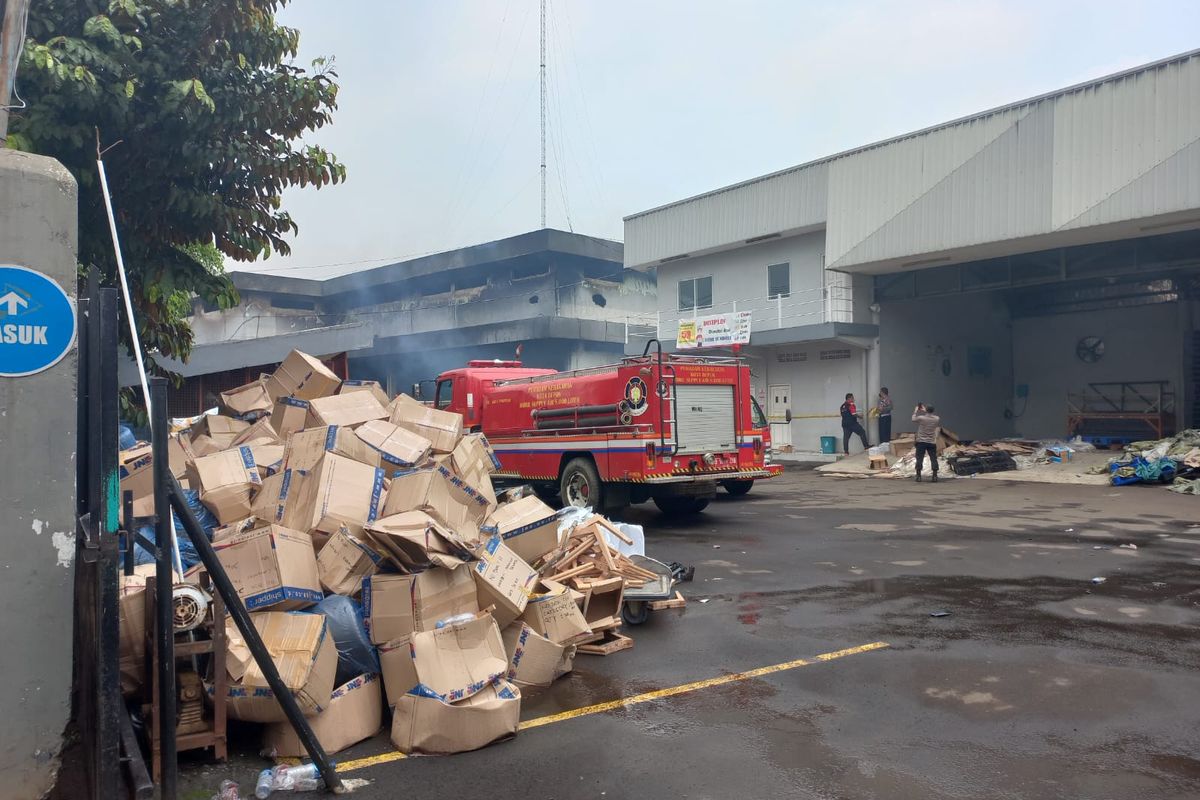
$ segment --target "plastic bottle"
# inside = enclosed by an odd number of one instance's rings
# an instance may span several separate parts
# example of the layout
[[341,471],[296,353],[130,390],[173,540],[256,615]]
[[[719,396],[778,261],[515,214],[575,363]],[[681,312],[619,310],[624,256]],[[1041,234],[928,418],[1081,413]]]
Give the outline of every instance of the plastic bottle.
[[322,781],[319,770],[314,763],[295,766],[278,766],[274,771],[272,789],[276,791],[310,791],[321,787]]
[[435,629],[440,629],[444,627],[449,627],[458,624],[471,621],[475,618],[475,614],[467,612],[446,618],[435,623]]
[[272,769],[265,769],[260,772],[255,789],[255,797],[259,800],[266,800],[270,795],[274,786],[274,778]]

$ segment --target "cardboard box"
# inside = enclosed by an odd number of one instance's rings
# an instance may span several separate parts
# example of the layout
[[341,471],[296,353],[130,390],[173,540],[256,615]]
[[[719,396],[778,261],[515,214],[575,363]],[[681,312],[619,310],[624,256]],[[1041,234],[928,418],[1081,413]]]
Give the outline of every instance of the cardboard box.
[[1068,447],[1049,447],[1045,450],[1050,463],[1061,463],[1070,462],[1074,451]]
[[332,453],[372,467],[380,467],[380,455],[356,436],[354,431],[345,426],[325,426],[312,428],[291,433],[288,437],[284,458],[285,468],[292,470],[310,470],[314,468],[325,453]]
[[271,414],[273,406],[273,401],[266,389],[266,379],[262,377],[256,380],[226,392],[221,392],[220,397],[222,405],[231,416],[244,418],[250,415],[259,416]]
[[452,569],[471,559],[472,555],[466,545],[431,516],[421,511],[411,511],[384,517],[366,525],[364,531],[366,537],[376,544],[377,548],[389,562],[405,572],[421,571],[432,566]]
[[168,438],[168,459],[171,472],[176,478],[181,480],[185,478],[186,474],[187,463],[197,457],[191,447],[190,442],[187,438],[179,434],[171,434]]
[[355,392],[368,392],[378,401],[380,405],[386,408],[390,402],[387,394],[380,382],[371,380],[346,380],[342,382],[337,394],[347,394]]
[[281,515],[279,500],[285,475],[281,472],[264,478],[258,491],[254,494],[251,505],[251,516],[259,520],[269,523],[278,521]]
[[401,394],[396,397],[389,406],[389,422],[412,431],[430,440],[434,451],[442,453],[452,453],[462,435],[462,418],[460,414],[442,411],[426,406],[406,395]]
[[267,381],[266,389],[272,400],[278,400],[283,397],[292,397],[302,400],[308,400],[329,396],[336,392],[342,380],[317,358],[293,349]]
[[496,531],[507,546],[528,563],[533,563],[558,547],[558,524],[559,514],[535,496],[528,496],[499,507],[488,517],[485,524]]
[[235,535],[247,532],[263,526],[262,522],[261,522],[253,516],[213,529],[211,543],[216,544],[230,538]]
[[248,610],[270,607],[280,610],[304,608],[320,601],[323,597],[311,536],[275,524],[234,535],[214,546],[218,558]]
[[893,456],[899,458],[915,449],[915,434],[907,433],[909,434],[901,434],[893,437],[890,443],[890,451]]
[[473,567],[473,576],[475,580],[480,608],[496,607],[493,613],[498,624],[506,626],[519,617],[525,610],[529,597],[538,577],[536,571],[504,544],[498,535],[494,535],[476,553],[479,560]]
[[289,433],[304,429],[307,425],[309,413],[309,405],[307,401],[289,397],[276,399],[270,419],[270,424],[272,428],[281,439],[286,439]]
[[232,446],[238,446],[254,442],[263,443],[284,444],[272,425],[269,415],[260,418],[233,440]]
[[452,702],[467,698],[507,675],[508,663],[500,631],[492,617],[486,613],[476,616],[473,620],[431,630],[417,632],[393,640],[380,647],[380,661],[389,705],[393,705],[405,693],[419,686]]
[[470,569],[466,564],[453,569],[434,568],[412,575],[375,574],[362,579],[363,613],[367,629],[373,643],[379,645],[414,633],[433,629],[437,622],[459,614],[479,612],[476,591]]
[[371,420],[356,428],[355,433],[360,440],[379,454],[381,465],[390,465],[402,468],[411,468],[425,461],[430,452],[432,445],[429,440],[411,431],[383,420]]
[[223,525],[252,515],[251,492],[261,486],[261,479],[251,449],[244,446],[236,449],[225,451],[194,459],[189,465],[188,476],[192,486],[199,492],[200,500]]
[[451,454],[452,467],[456,473],[476,485],[482,484],[487,476],[499,470],[501,465],[499,460],[487,439],[482,433],[471,433],[463,436]]
[[353,392],[314,399],[310,401],[310,412],[317,425],[330,426],[336,425],[355,426],[371,420],[386,420],[390,413],[370,392]]
[[229,437],[228,442],[250,426],[249,422],[218,414],[204,414],[191,428],[191,435],[194,440],[199,436],[208,436],[218,441],[224,441],[223,437]]
[[307,531],[318,530],[331,534],[344,524],[360,526],[375,520],[384,501],[384,470],[371,467],[344,457],[326,452],[308,474],[303,475],[289,467],[285,468],[279,503],[282,509],[278,521],[286,527]]
[[414,510],[424,510],[466,542],[474,542],[480,540],[480,526],[495,507],[481,494],[445,467],[441,466],[396,474],[389,489],[387,502],[384,507],[384,514],[389,515]]
[[576,581],[576,585],[585,593],[583,614],[588,626],[595,631],[621,626],[621,606],[623,598],[624,579],[619,576],[591,581]]
[[[337,665],[337,651],[333,638],[328,631],[324,615],[274,612],[262,612],[251,615],[257,629],[280,674],[282,681],[291,691],[305,716],[315,716],[328,707],[332,696]],[[285,722],[286,718],[257,663],[250,660],[241,679],[232,683],[228,691],[228,713],[231,718],[252,722]],[[209,685],[206,689],[211,696],[213,688]]]
[[154,477],[152,449],[150,444],[142,444],[132,448],[120,451],[118,460],[119,468],[119,496],[121,504],[120,515],[124,513],[123,498],[126,491],[132,492],[134,503],[133,513],[135,517],[147,517],[154,514],[154,500],[153,495]]
[[121,689],[124,697],[130,697],[138,693],[143,685],[145,677],[145,576],[122,576],[123,584],[119,590],[119,670]]
[[502,636],[509,663],[508,680],[522,686],[549,686],[554,680],[571,671],[573,667],[574,646],[559,644],[539,634],[523,622],[517,621],[503,629]]
[[347,527],[343,526],[331,536],[318,555],[317,565],[320,582],[328,593],[350,596],[357,595],[362,587],[363,579],[375,574],[383,558],[371,545],[354,535]]
[[190,448],[196,457],[201,457],[221,452],[233,446],[232,442],[235,436],[231,435],[224,435],[216,438],[201,434],[190,439]]
[[[380,675],[364,674],[334,689],[328,707],[308,720],[313,732],[327,754],[334,754],[376,734],[382,725],[383,700]],[[264,729],[263,745],[265,749],[274,750],[276,757],[307,758],[308,754],[289,723],[272,723]]]
[[507,681],[500,680],[463,701],[451,702],[432,693],[415,690],[400,697],[394,708],[391,735],[392,744],[403,753],[447,754],[478,749],[498,740],[515,734],[519,725],[521,693],[519,688]]
[[261,478],[265,478],[282,471],[285,446],[276,441],[263,439],[255,443],[242,445],[250,449]]
[[593,633],[571,591],[564,586],[553,581],[543,580],[540,592],[536,592],[530,597],[525,610],[519,619],[530,626],[535,632],[544,636],[555,643],[566,644]]

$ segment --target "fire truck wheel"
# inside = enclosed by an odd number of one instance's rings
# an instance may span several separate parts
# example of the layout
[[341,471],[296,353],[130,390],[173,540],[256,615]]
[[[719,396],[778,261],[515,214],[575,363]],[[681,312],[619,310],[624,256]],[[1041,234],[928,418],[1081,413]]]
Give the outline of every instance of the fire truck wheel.
[[564,506],[590,507],[598,510],[603,508],[604,492],[600,478],[593,462],[587,458],[577,457],[568,462],[563,471],[560,483],[561,489],[560,497]]
[[747,494],[752,488],[754,480],[727,480],[721,484],[730,495],[739,496]]
[[670,516],[692,514],[702,512],[709,504],[710,500],[706,498],[682,497],[655,497],[654,502],[661,512]]

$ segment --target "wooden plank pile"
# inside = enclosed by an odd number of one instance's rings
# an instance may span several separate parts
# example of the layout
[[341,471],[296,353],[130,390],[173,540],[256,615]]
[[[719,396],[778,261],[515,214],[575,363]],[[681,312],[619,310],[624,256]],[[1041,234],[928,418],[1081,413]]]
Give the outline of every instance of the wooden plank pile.
[[558,549],[544,557],[538,565],[539,575],[545,580],[564,583],[583,596],[583,613],[592,634],[577,641],[577,653],[607,655],[633,647],[633,639],[620,632],[623,594],[626,589],[640,588],[650,581],[657,579],[658,575],[637,565],[609,543],[606,533],[627,544],[634,543],[617,526],[601,515],[593,515],[572,527],[563,538]]

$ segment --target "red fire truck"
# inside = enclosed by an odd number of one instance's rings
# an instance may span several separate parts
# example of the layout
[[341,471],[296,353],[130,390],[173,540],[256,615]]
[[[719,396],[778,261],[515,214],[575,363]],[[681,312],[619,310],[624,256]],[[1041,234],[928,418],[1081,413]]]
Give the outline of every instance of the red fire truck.
[[719,484],[735,496],[747,493],[757,479],[775,477],[783,468],[770,463],[770,436],[765,416],[752,396],[749,368],[738,359],[674,355],[650,354],[650,344],[642,356],[626,358],[617,364],[566,372],[525,367],[518,361],[470,361],[466,368],[447,371],[436,379],[434,406],[463,414],[466,427],[484,432],[494,448],[502,467],[496,477],[527,481],[545,498],[556,496],[565,504],[610,510],[652,499],[665,514],[697,513],[707,506]]

